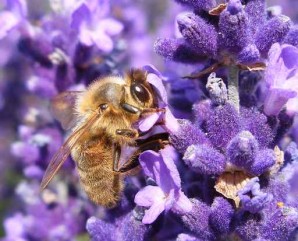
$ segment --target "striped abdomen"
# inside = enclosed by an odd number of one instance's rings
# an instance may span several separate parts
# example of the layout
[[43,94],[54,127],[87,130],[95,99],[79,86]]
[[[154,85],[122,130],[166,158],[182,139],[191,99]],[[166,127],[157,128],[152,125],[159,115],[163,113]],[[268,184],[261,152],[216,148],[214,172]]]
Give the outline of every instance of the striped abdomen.
[[73,151],[73,157],[76,162],[78,171],[82,185],[88,196],[94,203],[108,207],[112,207],[116,205],[117,201],[118,201],[122,190],[123,190],[122,177],[118,174],[113,171],[113,155],[111,146],[104,142],[104,140],[98,140],[96,141],[88,142],[88,145],[80,146]]

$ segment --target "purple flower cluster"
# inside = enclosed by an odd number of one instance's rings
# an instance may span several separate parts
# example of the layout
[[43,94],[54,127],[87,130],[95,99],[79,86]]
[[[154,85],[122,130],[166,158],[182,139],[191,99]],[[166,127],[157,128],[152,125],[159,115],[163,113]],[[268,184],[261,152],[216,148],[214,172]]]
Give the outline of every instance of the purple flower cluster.
[[[0,218],[3,223],[0,239],[4,241],[59,240],[127,241],[154,240],[196,241],[235,240],[253,241],[260,240],[296,240],[298,236],[298,146],[297,94],[298,90],[298,27],[276,7],[266,9],[265,0],[197,0],[153,1],[142,6],[134,1],[82,0],[60,0],[34,6],[31,1],[19,0],[6,0],[0,13],[0,48],[3,53],[0,62],[3,81],[0,85],[0,130],[5,138],[0,137],[0,151],[4,153],[0,158]],[[68,162],[46,190],[40,193],[39,184],[46,168],[54,154],[63,143],[64,134],[49,110],[49,103],[54,96],[66,90],[81,91],[94,79],[105,75],[123,73],[129,64],[141,65],[147,73],[147,80],[155,91],[160,111],[146,115],[132,125],[143,134],[138,141],[158,135],[169,136],[167,140],[161,139],[159,145],[139,154],[139,172],[124,178],[125,187],[117,206],[110,209],[96,206],[89,201],[79,184],[79,178],[72,162]],[[176,14],[177,8],[176,3],[189,11],[178,14],[175,35],[167,24],[171,19],[162,19],[161,10]],[[153,50],[168,61],[163,65],[166,71],[158,72],[162,67],[152,56]],[[162,35],[153,46],[151,33],[155,31]],[[190,72],[183,64],[189,64],[197,70]],[[122,149],[128,156],[131,150],[123,145]],[[156,24],[154,18],[166,24]],[[8,164],[2,165],[4,158]],[[156,67],[147,63],[156,63]]]

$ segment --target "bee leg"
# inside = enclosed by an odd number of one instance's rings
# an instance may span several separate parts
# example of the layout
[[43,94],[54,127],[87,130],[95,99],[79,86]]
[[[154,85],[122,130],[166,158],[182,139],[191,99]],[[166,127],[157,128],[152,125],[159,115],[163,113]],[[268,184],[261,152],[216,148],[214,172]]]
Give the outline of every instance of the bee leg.
[[165,108],[145,108],[143,109],[142,110],[142,114],[152,113],[161,112],[165,112]]
[[133,154],[131,159],[129,160],[122,166],[118,169],[118,172],[125,173],[130,171],[139,166],[139,155],[143,152],[147,150],[152,150],[157,151],[164,148],[167,144],[169,144],[168,138],[168,134],[166,133],[160,133],[155,135],[154,135],[144,140],[137,140],[138,150]]
[[137,138],[139,135],[138,131],[134,129],[117,129],[116,132],[117,135],[119,135],[131,138]]
[[114,144],[113,149],[113,169],[115,172],[119,172],[119,163],[121,152],[121,147],[118,145]]

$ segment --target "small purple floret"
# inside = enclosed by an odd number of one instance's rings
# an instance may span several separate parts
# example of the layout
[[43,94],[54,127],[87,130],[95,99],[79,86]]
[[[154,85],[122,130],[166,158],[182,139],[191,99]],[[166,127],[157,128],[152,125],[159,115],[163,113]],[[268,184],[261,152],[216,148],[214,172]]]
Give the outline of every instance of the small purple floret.
[[200,62],[206,58],[203,53],[196,53],[190,45],[183,40],[181,39],[173,39],[167,38],[165,39],[159,39],[155,42],[154,47],[155,52],[160,55],[164,57],[168,60],[171,60],[184,63],[195,63]]
[[269,149],[265,149],[258,152],[256,156],[254,157],[254,161],[250,167],[248,169],[249,172],[254,175],[258,176],[262,174],[275,164],[276,160],[276,157],[273,150]]
[[259,178],[255,177],[248,182],[245,187],[238,192],[238,195],[240,199],[241,203],[241,208],[252,213],[257,213],[261,211],[270,200],[271,202],[272,196],[272,195],[265,193],[260,190]]
[[298,25],[296,25],[291,28],[283,41],[284,44],[287,44],[292,45],[298,48]]
[[254,158],[259,149],[259,146],[257,141],[253,135],[248,131],[242,131],[236,136],[231,140],[227,147],[227,155],[229,158],[230,162],[237,166],[237,167],[246,168],[250,167],[254,161]]
[[297,82],[298,75],[297,71],[298,67],[298,49],[294,46],[285,44],[281,45],[275,42],[270,49],[268,56],[268,65],[266,69],[264,78],[268,86],[269,90],[267,93],[264,105],[264,110],[265,114],[270,115],[277,115],[285,104],[287,107],[287,111],[290,113],[296,112],[298,108],[296,102],[297,102],[298,84],[298,80]]
[[234,210],[231,204],[225,198],[221,197],[216,197],[213,202],[211,206],[210,223],[210,225],[215,232],[220,236],[220,235],[227,234],[230,230],[230,226],[231,222],[234,212]]
[[216,175],[220,174],[224,171],[226,163],[226,161],[225,156],[213,148],[205,145],[192,145],[187,148],[187,149],[183,157],[183,159],[185,162],[192,170],[201,174],[210,175]]
[[170,138],[172,144],[179,152],[183,154],[186,150],[188,146],[198,144],[207,144],[207,146],[209,142],[206,136],[198,127],[187,120],[180,120],[179,123],[179,129],[176,133],[171,133]]
[[272,45],[273,44],[277,42],[281,42],[286,35],[290,29],[292,23],[291,22],[289,17],[283,15],[279,15],[279,16],[274,17],[267,22],[266,22],[264,26],[261,27],[256,35],[256,39],[255,42],[260,52],[263,56],[266,56],[269,50]]
[[221,148],[225,147],[232,138],[238,133],[241,128],[241,123],[239,119],[239,116],[236,110],[233,106],[229,104],[224,104],[226,105],[216,107],[213,112],[211,116],[206,121],[206,128],[208,132],[208,136],[214,146]]
[[177,158],[177,154],[175,150],[172,146],[168,146],[164,149],[160,150],[160,154],[153,151],[146,151],[141,154],[139,160],[145,174],[154,180],[158,186],[146,186],[137,193],[135,197],[135,203],[144,207],[150,207],[145,211],[145,215],[142,221],[145,224],[149,224],[155,221],[160,214],[165,210],[166,211],[171,210],[177,213],[182,214],[189,212],[192,208],[192,204],[182,191],[181,188],[181,180],[176,166],[174,162]]
[[200,238],[204,240],[208,240],[214,238],[214,236],[211,230],[210,231],[209,221],[209,217],[211,212],[211,208],[203,202],[200,202],[202,201],[196,199],[192,199],[193,207],[191,211],[183,216],[182,215],[182,220],[184,224],[190,231],[194,233]]
[[200,54],[207,55],[210,57],[215,57],[217,50],[217,33],[213,25],[209,24],[203,19],[197,15],[193,13],[183,13],[177,16],[177,21],[179,29],[181,33],[187,42],[191,45],[194,52]]

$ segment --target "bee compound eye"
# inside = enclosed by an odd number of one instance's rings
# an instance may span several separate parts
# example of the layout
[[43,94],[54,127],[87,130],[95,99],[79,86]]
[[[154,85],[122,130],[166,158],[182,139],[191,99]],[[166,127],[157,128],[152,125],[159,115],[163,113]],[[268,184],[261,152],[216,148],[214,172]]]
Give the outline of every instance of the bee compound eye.
[[140,101],[144,103],[144,102],[148,101],[150,97],[149,94],[148,90],[142,85],[140,84],[132,84],[131,89],[131,91],[136,98]]
[[107,109],[108,108],[108,104],[104,103],[105,104],[100,104],[99,107],[100,110],[103,111]]

